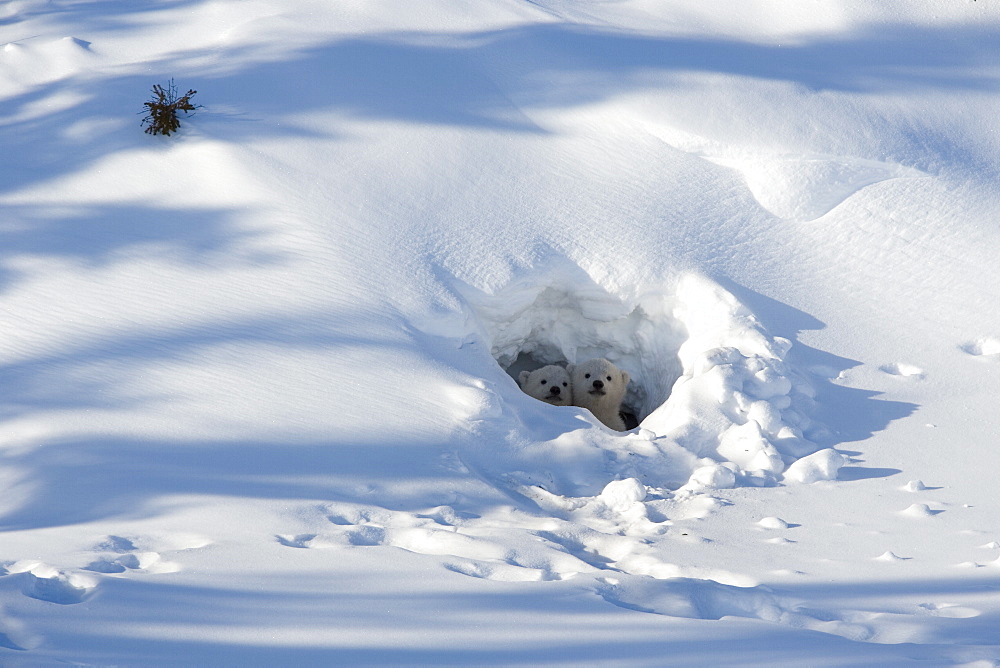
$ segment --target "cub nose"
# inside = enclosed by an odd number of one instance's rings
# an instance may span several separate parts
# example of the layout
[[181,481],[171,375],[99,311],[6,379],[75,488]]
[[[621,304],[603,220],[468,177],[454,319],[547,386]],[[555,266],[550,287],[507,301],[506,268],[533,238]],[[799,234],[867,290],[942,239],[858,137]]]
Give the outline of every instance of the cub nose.
[[596,389],[603,389],[604,385],[603,381],[599,380],[595,380],[594,382],[593,380],[593,387]]
[[560,395],[561,391],[561,388],[557,386],[554,386],[550,388],[550,394],[555,395]]

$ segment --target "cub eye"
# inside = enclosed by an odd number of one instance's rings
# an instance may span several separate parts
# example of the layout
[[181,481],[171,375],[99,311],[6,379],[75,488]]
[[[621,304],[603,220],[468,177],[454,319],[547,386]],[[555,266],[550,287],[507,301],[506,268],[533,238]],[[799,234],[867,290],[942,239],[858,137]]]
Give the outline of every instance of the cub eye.
[[543,385],[547,384],[547,380],[544,379],[540,381],[540,384]]
[[607,376],[607,380],[610,381],[612,380],[611,376]]
[[563,387],[567,387],[568,385],[568,383],[564,382],[562,384]]
[[586,375],[585,373],[585,378],[589,379],[591,376],[591,374],[587,373]]

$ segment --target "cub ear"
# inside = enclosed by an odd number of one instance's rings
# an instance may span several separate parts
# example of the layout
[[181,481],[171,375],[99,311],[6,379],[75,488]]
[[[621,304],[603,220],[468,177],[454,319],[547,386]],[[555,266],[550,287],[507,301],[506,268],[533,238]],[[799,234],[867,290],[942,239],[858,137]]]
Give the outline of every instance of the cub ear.
[[630,380],[630,376],[628,372],[623,370],[621,372],[623,380],[624,385],[626,386],[629,384]]
[[530,375],[529,371],[523,370],[525,371],[521,371],[518,377],[519,379],[519,385],[524,386],[527,380]]

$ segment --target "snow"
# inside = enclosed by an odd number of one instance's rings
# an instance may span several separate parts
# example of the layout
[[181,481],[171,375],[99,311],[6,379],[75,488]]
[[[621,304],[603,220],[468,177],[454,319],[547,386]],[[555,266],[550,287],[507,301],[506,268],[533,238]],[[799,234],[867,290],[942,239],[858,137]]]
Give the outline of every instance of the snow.
[[[1000,522],[996,498],[1000,345],[998,298],[1000,12],[988,2],[911,0],[877,2],[520,0],[332,3],[313,0],[13,0],[0,7],[0,583],[0,666],[311,665],[1000,665]],[[623,406],[639,426],[612,432],[583,409],[532,400],[514,382],[520,371],[605,357],[632,377]],[[204,106],[170,138],[142,133],[140,112],[152,86],[173,80]]]

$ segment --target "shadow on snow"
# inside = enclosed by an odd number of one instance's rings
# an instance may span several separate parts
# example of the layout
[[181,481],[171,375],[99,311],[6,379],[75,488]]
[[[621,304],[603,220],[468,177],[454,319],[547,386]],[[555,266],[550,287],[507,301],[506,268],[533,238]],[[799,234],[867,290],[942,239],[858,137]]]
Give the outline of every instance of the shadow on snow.
[[[818,615],[816,608],[840,609],[846,599],[858,610],[884,611],[887,597],[902,596],[925,631],[920,642],[884,643],[859,641],[793,626],[727,616],[720,619],[689,619],[624,609],[604,602],[597,593],[574,581],[539,583],[493,583],[488,588],[437,570],[437,557],[399,553],[394,562],[432,568],[426,581],[383,566],[378,559],[349,578],[313,573],[278,575],[247,588],[181,585],[146,578],[101,580],[102,595],[90,601],[82,613],[69,607],[66,620],[38,619],[31,607],[17,613],[47,638],[46,646],[30,653],[0,648],[0,657],[155,665],[168,665],[180,659],[196,665],[502,665],[551,663],[585,665],[849,666],[854,665],[907,666],[918,660],[940,665],[998,657],[1000,649],[995,642],[996,613],[965,619],[932,618],[916,603],[997,590],[995,578],[788,586],[773,591],[775,595],[803,601],[802,611]],[[341,557],[358,567],[365,562],[357,551],[372,548],[349,548]],[[364,587],[367,577],[383,580],[377,592]]]

